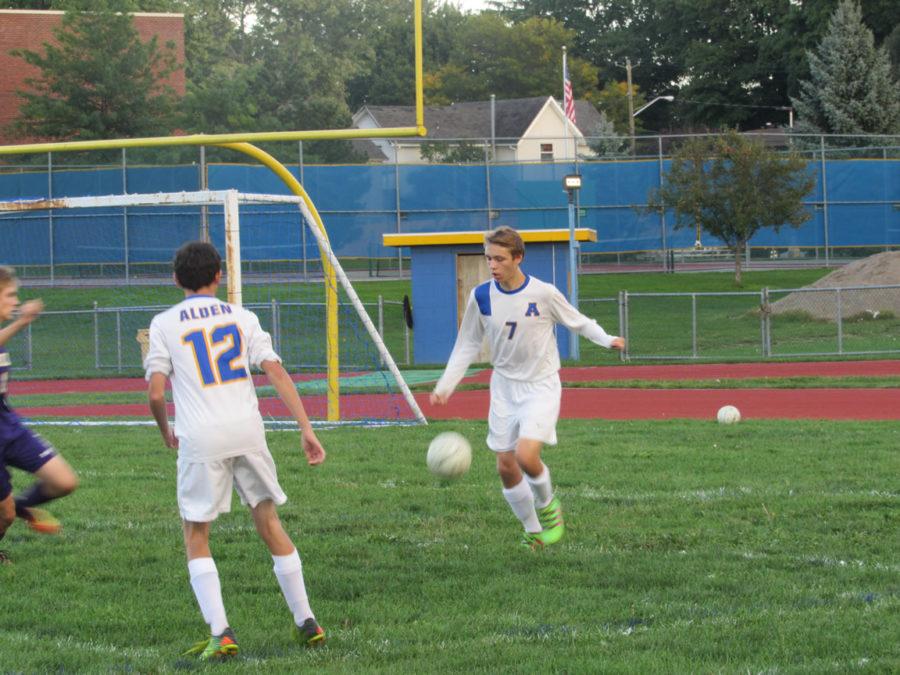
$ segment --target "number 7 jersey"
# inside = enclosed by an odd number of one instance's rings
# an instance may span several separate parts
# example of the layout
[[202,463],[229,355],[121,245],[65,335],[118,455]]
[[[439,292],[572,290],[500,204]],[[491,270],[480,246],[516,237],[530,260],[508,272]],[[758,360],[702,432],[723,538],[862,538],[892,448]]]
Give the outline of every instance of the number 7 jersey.
[[173,307],[155,316],[150,325],[148,350],[144,365],[147,380],[154,373],[165,375],[171,382],[176,417],[175,432],[179,440],[179,456],[186,461],[211,461],[265,448],[265,431],[250,370],[267,360],[280,362],[280,357],[274,352],[269,334],[262,329],[256,314],[208,295],[192,295]]
[[524,283],[516,290],[506,291],[495,281],[486,282],[476,287],[469,296],[465,312],[454,347],[445,370],[434,391],[442,396],[453,392],[468,367],[478,357],[483,337],[487,336],[491,362],[495,370],[508,379],[523,381],[537,381],[554,374],[559,370],[560,362],[554,327],[558,323],[609,349],[613,339],[597,323],[574,308],[556,287],[526,274]]

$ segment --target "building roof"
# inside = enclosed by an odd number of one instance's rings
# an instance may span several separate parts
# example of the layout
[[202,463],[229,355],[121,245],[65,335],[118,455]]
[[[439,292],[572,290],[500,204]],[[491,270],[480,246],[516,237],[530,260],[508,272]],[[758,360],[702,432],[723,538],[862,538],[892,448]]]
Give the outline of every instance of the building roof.
[[[428,139],[479,139],[491,137],[491,101],[477,101],[456,103],[446,106],[426,106],[424,110],[425,122],[428,129]],[[496,99],[495,104],[495,138],[518,139],[522,137],[550,97],[545,96],[515,99]],[[415,125],[415,108],[411,106],[391,106],[369,105],[358,111],[354,118],[367,110],[380,127],[406,127]],[[590,135],[600,120],[600,115],[590,102],[579,99],[576,103],[576,114],[577,126],[583,135]]]

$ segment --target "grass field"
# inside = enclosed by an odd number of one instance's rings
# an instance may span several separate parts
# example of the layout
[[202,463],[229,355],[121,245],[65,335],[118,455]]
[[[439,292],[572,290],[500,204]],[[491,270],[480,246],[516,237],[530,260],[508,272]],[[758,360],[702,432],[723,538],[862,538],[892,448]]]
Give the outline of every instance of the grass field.
[[[299,545],[313,607],[330,638],[326,647],[313,653],[295,649],[288,640],[289,621],[265,549],[255,538],[248,515],[238,507],[214,526],[213,544],[230,618],[242,647],[241,659],[215,672],[461,672],[896,672],[900,667],[900,553],[899,430],[895,423],[745,422],[727,429],[710,422],[561,422],[559,447],[544,454],[567,513],[569,532],[561,544],[538,554],[519,549],[517,524],[500,494],[491,454],[483,448],[484,422],[437,423],[428,428],[348,429],[321,431],[329,460],[316,470],[305,467],[293,433],[273,432],[269,438],[289,500],[282,517]],[[80,472],[80,491],[53,506],[66,528],[60,537],[40,537],[16,523],[3,542],[15,564],[0,567],[0,672],[169,672],[194,669],[195,663],[178,655],[206,631],[189,588],[174,497],[175,461],[151,428],[45,428],[40,429]],[[476,450],[472,471],[457,483],[441,483],[424,470],[425,446],[432,435],[447,428],[466,432]],[[28,478],[16,472],[13,479],[20,488]]]

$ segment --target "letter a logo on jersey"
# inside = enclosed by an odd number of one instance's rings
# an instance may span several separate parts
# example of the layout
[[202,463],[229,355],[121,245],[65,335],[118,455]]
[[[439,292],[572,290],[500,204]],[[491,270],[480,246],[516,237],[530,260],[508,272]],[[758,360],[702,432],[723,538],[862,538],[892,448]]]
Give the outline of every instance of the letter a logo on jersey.
[[540,314],[538,310],[536,302],[529,302],[527,310],[525,316],[539,316]]

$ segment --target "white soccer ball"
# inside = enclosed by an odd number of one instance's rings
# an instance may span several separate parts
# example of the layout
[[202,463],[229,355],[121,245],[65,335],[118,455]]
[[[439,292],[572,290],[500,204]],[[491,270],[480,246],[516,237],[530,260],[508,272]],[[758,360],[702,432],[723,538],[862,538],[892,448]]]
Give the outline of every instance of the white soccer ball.
[[720,424],[733,424],[738,423],[741,419],[741,414],[737,407],[730,405],[725,405],[720,408],[717,413],[717,419]]
[[466,438],[459,433],[450,431],[438,434],[431,442],[428,449],[426,460],[429,470],[434,474],[442,478],[449,479],[458,477],[467,472],[470,467],[472,454],[470,445]]

